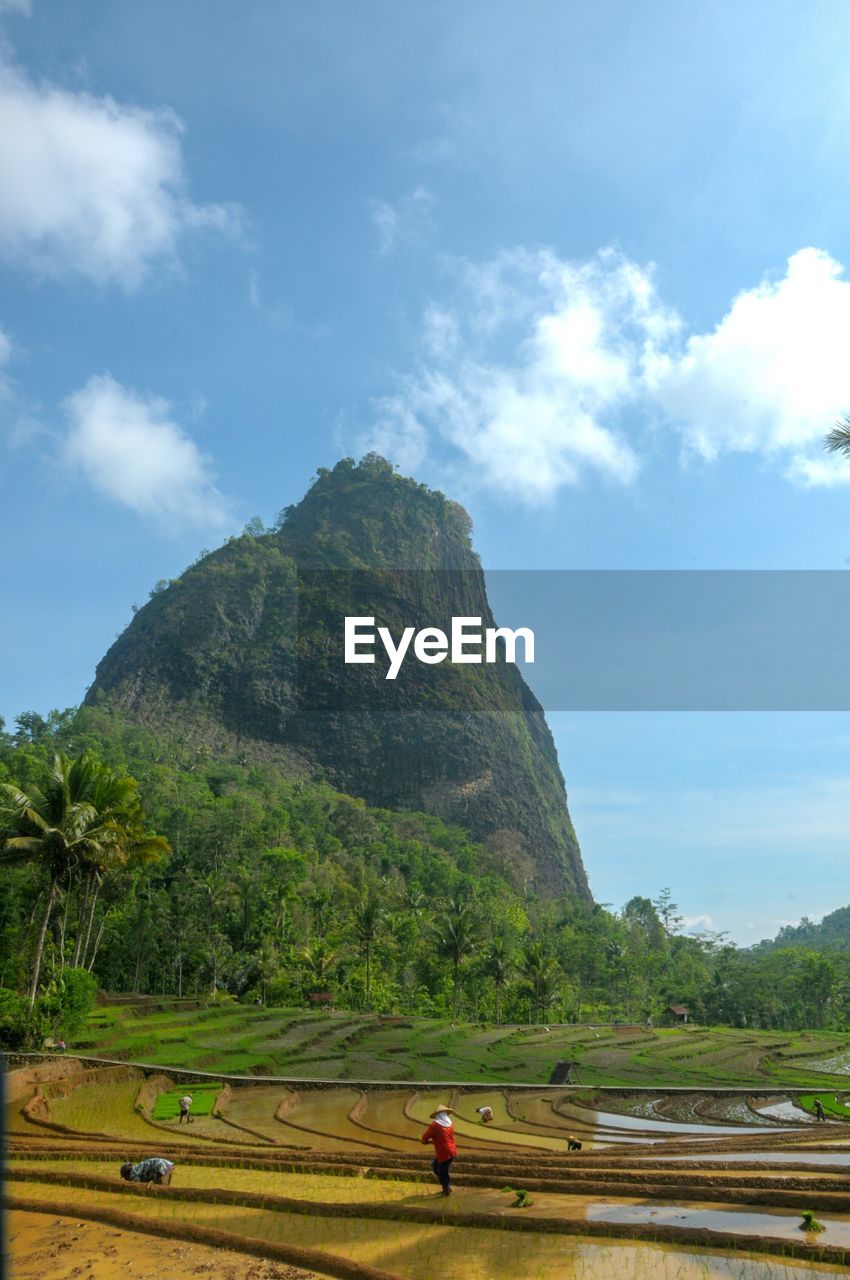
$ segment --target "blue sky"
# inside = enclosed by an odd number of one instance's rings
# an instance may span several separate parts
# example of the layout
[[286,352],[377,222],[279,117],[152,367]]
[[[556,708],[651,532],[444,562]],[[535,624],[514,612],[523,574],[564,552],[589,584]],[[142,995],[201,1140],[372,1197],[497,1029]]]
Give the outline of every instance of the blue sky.
[[[0,714],[77,703],[101,655],[158,578],[169,577],[258,514],[268,519],[302,495],[316,467],[373,447],[469,507],[484,563],[491,568],[844,568],[850,561],[850,468],[823,456],[821,436],[850,406],[850,127],[850,86],[842,60],[850,19],[843,3],[647,4],[368,3],[189,0],[128,5],[0,0],[0,469],[7,624],[0,633]],[[791,920],[850,902],[844,794],[850,719],[840,716],[556,716],[552,718],[591,882],[598,897],[616,904],[669,883],[685,912],[748,942]]]

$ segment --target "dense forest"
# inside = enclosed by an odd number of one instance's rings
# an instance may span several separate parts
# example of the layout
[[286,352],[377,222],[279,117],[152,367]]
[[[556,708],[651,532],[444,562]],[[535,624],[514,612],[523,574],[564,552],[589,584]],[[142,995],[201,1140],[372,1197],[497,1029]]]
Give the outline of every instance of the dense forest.
[[[721,934],[685,935],[669,890],[630,900],[618,911],[574,897],[539,900],[496,852],[432,815],[377,809],[308,777],[286,777],[272,765],[172,746],[101,708],[22,714],[10,733],[0,726],[0,861],[0,1027],[7,1045],[74,1028],[96,984],[106,990],[304,1005],[312,992],[330,992],[340,1008],[526,1022],[658,1020],[670,1002],[686,1004],[693,1021],[759,1028],[850,1027],[850,954],[836,946],[819,951],[801,941],[740,951]],[[52,803],[48,822],[38,817]]]

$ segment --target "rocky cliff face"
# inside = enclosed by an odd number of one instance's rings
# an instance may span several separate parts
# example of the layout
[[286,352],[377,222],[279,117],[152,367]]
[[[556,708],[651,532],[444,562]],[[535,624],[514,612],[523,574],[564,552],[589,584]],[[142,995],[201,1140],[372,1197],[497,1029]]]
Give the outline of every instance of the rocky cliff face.
[[343,662],[343,620],[346,615],[369,615],[398,635],[404,626],[450,628],[451,616],[481,616],[484,626],[494,625],[480,564],[471,546],[469,518],[460,506],[395,472],[384,460],[371,456],[357,465],[347,459],[325,472],[273,533],[234,539],[198,562],[149,601],[101,661],[86,702],[114,705],[126,718],[217,751],[277,759],[283,768],[325,775],[338,788],[379,807],[424,810],[461,825],[496,853],[508,876],[548,894],[569,891],[590,898],[555,750],[542,709],[514,665],[426,666],[410,659],[395,682],[385,680],[386,663],[353,667]]

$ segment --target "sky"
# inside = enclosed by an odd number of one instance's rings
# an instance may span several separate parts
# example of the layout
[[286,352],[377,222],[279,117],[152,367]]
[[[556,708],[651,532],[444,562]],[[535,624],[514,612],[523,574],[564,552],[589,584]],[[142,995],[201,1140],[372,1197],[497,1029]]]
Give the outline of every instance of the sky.
[[[850,465],[824,453],[822,437],[850,408],[850,83],[840,56],[850,34],[850,12],[842,2],[677,3],[466,0],[425,4],[201,0],[106,6],[94,0],[0,0],[0,492],[5,626],[0,629],[0,715],[78,704],[102,655],[152,588],[258,516],[268,521],[304,493],[316,468],[372,448],[467,506],[487,569],[844,569],[850,562]],[[690,929],[726,930],[743,944],[848,903],[849,717],[838,713],[557,713],[550,716],[594,895],[615,905],[669,884]]]

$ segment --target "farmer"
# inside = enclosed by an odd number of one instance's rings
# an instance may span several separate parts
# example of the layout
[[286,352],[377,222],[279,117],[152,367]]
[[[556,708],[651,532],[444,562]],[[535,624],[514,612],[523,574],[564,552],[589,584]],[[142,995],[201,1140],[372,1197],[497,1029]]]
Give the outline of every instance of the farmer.
[[814,1111],[816,1119],[819,1121],[825,1122],[825,1110],[820,1098],[815,1098],[814,1103]]
[[481,1123],[487,1124],[493,1121],[493,1111],[491,1106],[487,1105],[483,1105],[476,1108],[476,1112],[480,1115]]
[[453,1122],[450,1117],[455,1113],[450,1107],[438,1106],[430,1115],[431,1123],[421,1138],[422,1144],[433,1143],[435,1155],[432,1165],[434,1175],[440,1181],[443,1197],[453,1194],[450,1184],[450,1169],[457,1152],[454,1136]]
[[144,1159],[138,1163],[126,1162],[120,1167],[120,1175],[126,1181],[160,1185],[169,1186],[174,1166],[173,1162],[161,1157],[152,1157]]
[[568,1152],[578,1151],[582,1149],[582,1143],[570,1134],[567,1139],[567,1148]]
[[185,1117],[187,1123],[193,1122],[190,1114],[192,1103],[192,1096],[188,1094],[179,1099],[179,1105],[180,1111],[178,1123],[182,1123]]

